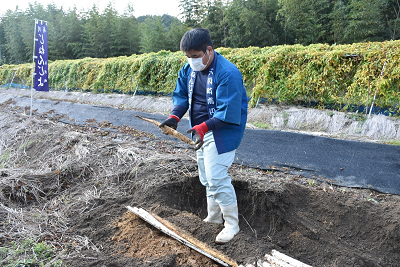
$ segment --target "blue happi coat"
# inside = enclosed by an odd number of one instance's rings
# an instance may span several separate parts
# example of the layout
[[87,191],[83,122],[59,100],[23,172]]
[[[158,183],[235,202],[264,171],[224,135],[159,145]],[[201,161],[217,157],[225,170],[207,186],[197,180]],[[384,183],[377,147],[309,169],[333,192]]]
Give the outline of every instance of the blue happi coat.
[[[213,130],[213,133],[219,155],[220,154],[234,150],[239,146],[243,136],[247,119],[247,111],[248,101],[244,85],[242,76],[237,67],[217,52],[214,53],[214,68],[212,82],[212,92],[207,89],[207,99],[209,114],[209,118],[214,117],[226,123],[221,127]],[[194,93],[190,89],[189,82],[193,82],[193,78],[195,74],[187,62],[180,71],[179,75],[173,95],[173,102],[174,106],[179,106],[186,111],[189,110],[189,122],[191,129],[194,125],[191,124],[191,98]]]

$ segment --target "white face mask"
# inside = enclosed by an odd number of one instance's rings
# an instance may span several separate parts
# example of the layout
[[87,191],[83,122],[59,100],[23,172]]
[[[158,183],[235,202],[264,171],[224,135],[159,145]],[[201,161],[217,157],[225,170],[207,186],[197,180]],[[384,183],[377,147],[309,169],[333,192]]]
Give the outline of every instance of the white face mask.
[[207,52],[206,52],[204,56],[201,58],[188,58],[188,62],[191,68],[195,71],[200,71],[204,70],[209,62],[210,58],[208,59],[207,64],[203,64],[203,59]]

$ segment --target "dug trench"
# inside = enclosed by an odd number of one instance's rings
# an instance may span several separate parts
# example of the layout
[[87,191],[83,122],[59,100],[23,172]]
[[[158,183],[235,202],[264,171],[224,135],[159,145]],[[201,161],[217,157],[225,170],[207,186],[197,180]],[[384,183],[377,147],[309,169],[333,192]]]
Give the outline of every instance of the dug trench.
[[[74,227],[83,234],[98,229],[102,230],[92,232],[91,240],[102,240],[117,254],[125,257],[128,262],[130,258],[141,261],[140,266],[218,266],[218,265],[163,235],[121,207],[127,205],[142,207],[173,223],[188,232],[193,236],[241,263],[250,263],[260,259],[272,249],[276,249],[313,266],[397,266],[399,258],[399,227],[397,221],[393,221],[390,204],[377,204],[387,206],[380,211],[375,210],[376,204],[363,200],[355,200],[354,195],[350,197],[341,192],[327,192],[323,190],[310,189],[305,186],[288,182],[271,186],[269,181],[252,181],[233,175],[233,181],[238,197],[241,231],[229,244],[223,245],[214,244],[214,239],[223,226],[204,223],[201,219],[206,216],[206,207],[205,192],[196,175],[189,177],[182,177],[177,181],[167,181],[145,190],[141,189],[148,179],[157,179],[158,167],[163,162],[153,162],[148,168],[138,174],[138,179],[132,183],[132,198],[126,198],[123,204],[120,200],[111,200],[99,204],[100,208],[90,213]],[[102,220],[104,213],[111,212],[106,206],[117,208],[122,216],[116,221]],[[174,159],[178,163],[196,169],[191,163]],[[97,266],[104,261],[94,262],[90,260],[84,265]],[[120,266],[138,266],[136,262],[131,265],[125,262]]]
[[206,212],[205,188],[199,182],[194,151],[180,148],[171,143],[155,139],[143,132],[125,127],[114,127],[113,131],[105,130],[100,125],[112,126],[104,122],[99,123],[89,122],[87,127],[62,124],[42,113],[31,117],[24,115],[21,109],[4,105],[0,116],[1,142],[1,213],[0,246],[7,246],[13,241],[29,236],[39,241],[46,241],[58,250],[58,257],[67,266],[219,266],[215,262],[160,232],[127,210],[126,205],[141,207],[172,223],[199,240],[242,264],[253,263],[274,249],[312,266],[397,266],[400,261],[400,198],[396,195],[383,194],[369,189],[343,188],[287,173],[247,168],[240,165],[234,165],[228,170],[237,194],[239,208],[240,232],[232,241],[224,245],[214,244],[214,238],[224,226],[202,222]]

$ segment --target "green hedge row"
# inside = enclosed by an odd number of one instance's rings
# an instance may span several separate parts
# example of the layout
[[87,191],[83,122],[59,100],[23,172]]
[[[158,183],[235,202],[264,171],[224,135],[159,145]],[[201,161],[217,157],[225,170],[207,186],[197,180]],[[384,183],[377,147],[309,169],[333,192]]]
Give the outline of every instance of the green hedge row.
[[[228,48],[220,48],[216,50],[234,63],[241,71],[245,80],[247,88],[251,93],[251,104],[255,104],[259,98],[265,98],[283,103],[292,104],[303,102],[311,102],[318,103],[323,106],[335,104],[340,105],[370,105],[374,94],[377,89],[376,105],[382,108],[391,108],[399,111],[400,95],[400,41],[388,41],[390,42],[361,43],[350,45],[333,45],[317,44],[308,46],[296,45],[285,45],[261,48],[253,47],[232,49]],[[60,60],[49,63],[49,79],[50,87],[56,90],[65,88],[95,92],[109,92],[132,93],[135,89],[160,93],[171,93],[174,89],[179,69],[186,63],[186,59],[182,52],[173,52],[161,51],[156,53],[104,59],[86,58],[78,60]],[[4,85],[10,82],[17,68],[15,80],[30,86],[31,78],[32,64],[6,65],[0,66],[0,83]]]

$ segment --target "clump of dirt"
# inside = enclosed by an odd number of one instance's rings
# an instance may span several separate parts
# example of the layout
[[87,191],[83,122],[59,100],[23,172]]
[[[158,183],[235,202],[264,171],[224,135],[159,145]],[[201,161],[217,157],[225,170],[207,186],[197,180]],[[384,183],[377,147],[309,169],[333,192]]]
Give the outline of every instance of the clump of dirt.
[[238,197],[240,228],[239,234],[228,244],[219,245],[214,242],[215,237],[224,226],[201,221],[206,215],[206,203],[205,190],[199,181],[194,151],[180,148],[169,142],[157,140],[135,129],[129,129],[133,135],[118,130],[106,131],[94,121],[88,121],[87,127],[77,127],[56,122],[38,114],[32,117],[23,115],[21,109],[11,109],[3,104],[0,115],[0,162],[2,166],[0,178],[0,189],[2,200],[0,207],[0,247],[11,247],[12,241],[29,237],[52,245],[58,252],[57,259],[70,266],[220,266],[213,261],[170,238],[127,211],[126,206],[141,207],[172,223],[197,239],[241,264],[253,263],[275,249],[312,266],[396,266],[400,260],[400,196],[384,194],[368,189],[344,188],[295,175],[274,171],[266,171],[234,165],[229,170]]

